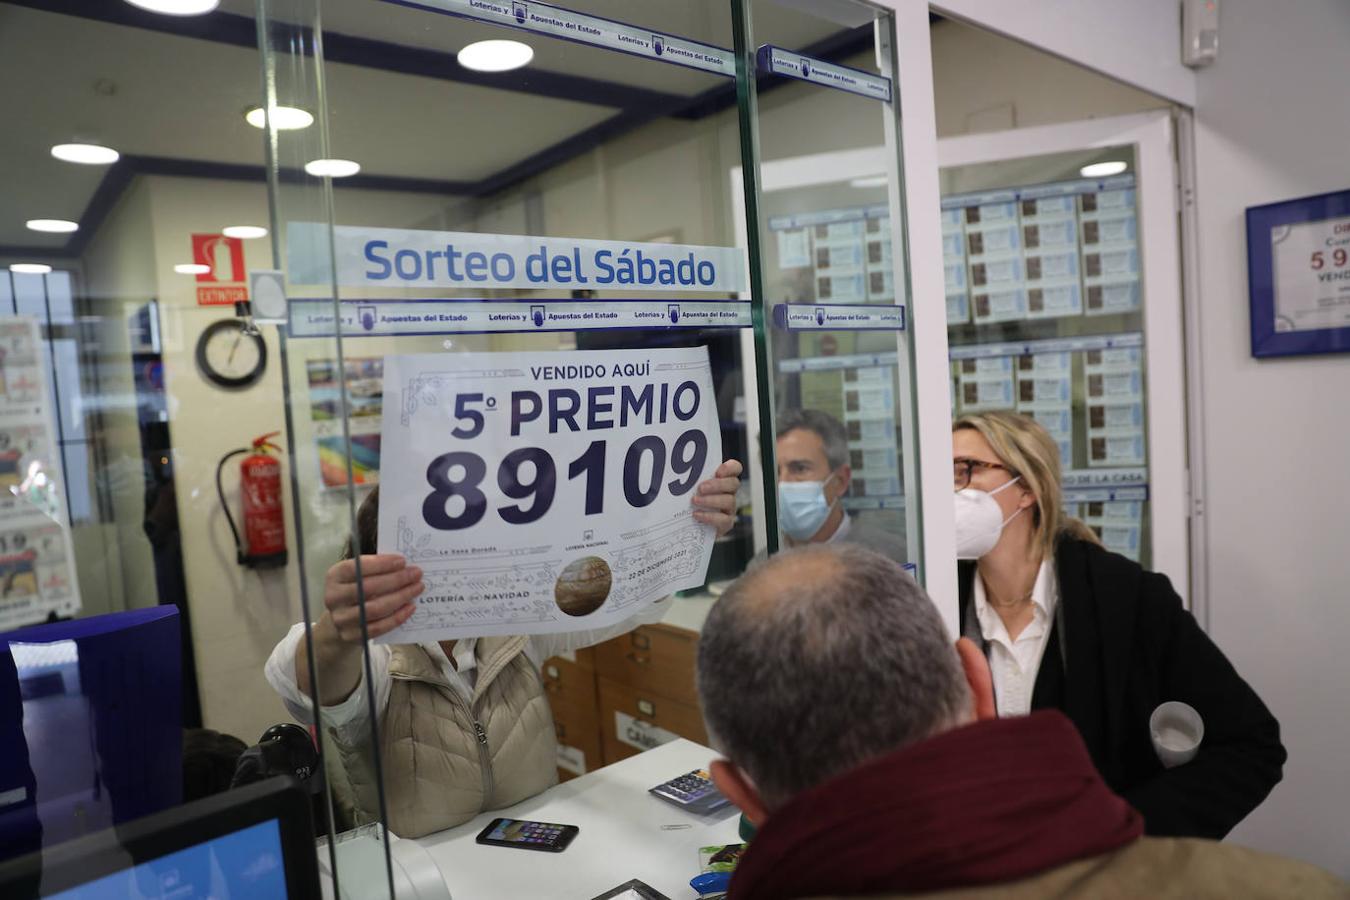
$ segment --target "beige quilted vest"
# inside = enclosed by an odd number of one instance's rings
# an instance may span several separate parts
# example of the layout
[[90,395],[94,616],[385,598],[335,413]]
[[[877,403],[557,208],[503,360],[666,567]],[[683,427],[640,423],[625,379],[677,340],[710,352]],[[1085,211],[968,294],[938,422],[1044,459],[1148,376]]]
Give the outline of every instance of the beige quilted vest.
[[[414,644],[393,646],[389,669],[392,680],[389,704],[380,723],[379,740],[388,825],[396,835],[412,838],[460,825],[486,810],[508,807],[557,783],[557,751],[553,719],[538,670],[525,654],[526,636],[479,639],[476,646],[478,674],[471,702],[449,684],[424,648]],[[369,751],[342,743],[329,731],[336,764],[326,767],[347,827],[378,820],[378,803]]]

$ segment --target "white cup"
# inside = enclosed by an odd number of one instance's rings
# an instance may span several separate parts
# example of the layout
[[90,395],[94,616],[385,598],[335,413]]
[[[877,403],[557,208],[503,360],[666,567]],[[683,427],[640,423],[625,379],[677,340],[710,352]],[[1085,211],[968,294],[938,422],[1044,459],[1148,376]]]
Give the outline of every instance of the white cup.
[[1159,705],[1150,716],[1149,725],[1152,744],[1159,759],[1167,769],[1184,764],[1195,756],[1204,737],[1204,725],[1200,714],[1188,704],[1178,701],[1169,701]]

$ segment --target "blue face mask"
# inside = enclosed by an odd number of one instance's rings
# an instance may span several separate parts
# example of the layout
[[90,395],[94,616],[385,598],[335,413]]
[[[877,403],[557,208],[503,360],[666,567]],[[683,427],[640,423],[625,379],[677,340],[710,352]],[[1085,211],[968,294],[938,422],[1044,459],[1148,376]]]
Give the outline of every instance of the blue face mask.
[[778,483],[778,518],[782,530],[794,540],[805,541],[818,532],[835,507],[825,498],[824,487],[836,476],[832,475],[823,481],[782,482]]

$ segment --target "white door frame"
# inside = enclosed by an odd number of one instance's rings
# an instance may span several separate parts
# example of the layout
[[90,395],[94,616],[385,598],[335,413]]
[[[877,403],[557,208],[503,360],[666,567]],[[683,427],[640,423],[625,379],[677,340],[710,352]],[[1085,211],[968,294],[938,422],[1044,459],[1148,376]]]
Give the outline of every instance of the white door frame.
[[[900,296],[908,264],[907,319],[913,338],[915,421],[908,439],[921,461],[941,461],[937,469],[920,470],[919,484],[906,484],[906,499],[919,502],[921,533],[906,535],[911,549],[920,544],[922,580],[952,635],[959,632],[953,503],[946,475],[951,423],[950,396],[945,377],[938,379],[925,374],[946,368],[948,357],[937,157],[935,99],[933,90],[929,11],[927,3],[883,0],[882,5],[891,9],[894,33],[885,37],[894,40],[898,71],[891,72],[899,123],[889,109],[883,110],[887,140],[898,143],[888,154],[884,147],[761,164],[761,191],[822,182],[816,162],[824,162],[833,176],[849,178],[867,174],[889,174],[890,203],[902,202],[904,216],[903,252],[893,252],[893,281]],[[742,331],[742,359],[747,361],[745,390],[750,452],[750,475],[757,497],[763,489],[757,435],[759,429],[752,333]],[[730,175],[738,247],[748,247],[742,178],[737,168]],[[767,524],[756,516],[754,536],[757,548],[765,545]],[[893,228],[893,249],[901,238],[899,228]],[[885,61],[884,46],[878,46],[879,56]],[[914,512],[907,504],[906,518]]]
[[1149,493],[1152,531],[1152,569],[1167,575],[1185,601],[1190,587],[1189,521],[1185,369],[1181,262],[1180,258],[1173,125],[1170,111],[1161,111],[949,138],[938,140],[938,163],[944,168],[1112,146],[1133,145],[1136,155],[1136,184],[1144,309],[1145,366],[1147,387]]

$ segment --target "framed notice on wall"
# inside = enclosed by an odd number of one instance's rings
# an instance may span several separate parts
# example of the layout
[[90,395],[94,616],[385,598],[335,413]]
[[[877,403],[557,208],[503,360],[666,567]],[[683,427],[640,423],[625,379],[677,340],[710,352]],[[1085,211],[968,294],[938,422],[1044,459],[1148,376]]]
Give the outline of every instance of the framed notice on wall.
[[1257,357],[1350,352],[1350,190],[1248,208],[1246,212],[1252,355]]

